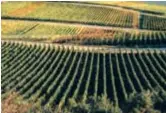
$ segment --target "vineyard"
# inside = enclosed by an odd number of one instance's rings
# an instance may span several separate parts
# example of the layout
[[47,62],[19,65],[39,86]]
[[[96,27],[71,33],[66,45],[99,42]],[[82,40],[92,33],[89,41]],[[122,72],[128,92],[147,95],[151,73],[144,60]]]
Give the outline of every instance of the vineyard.
[[105,33],[102,34],[102,38],[99,37],[101,36],[100,34],[98,38],[97,35],[91,34],[93,35],[89,34],[88,35],[86,34],[78,35],[70,37],[66,37],[62,38],[62,37],[56,39],[52,42],[61,43],[70,43],[74,44],[89,45],[103,45],[126,46],[141,46],[145,45],[150,46],[160,46],[165,44],[166,42],[166,32],[139,32],[141,33],[135,32],[129,32],[113,30],[112,29],[112,34],[110,34],[111,32],[109,31],[104,31],[108,33],[103,34]]
[[75,35],[80,33],[83,28],[84,27],[78,26],[80,27],[70,25],[58,24],[54,24],[52,25],[51,23],[43,24],[45,23],[36,22],[32,22],[26,21],[28,22],[20,21],[6,20],[2,20],[2,35],[6,36],[10,36],[11,38],[13,35],[13,38],[17,36],[18,38],[18,36],[23,37],[23,36],[25,37],[29,37],[29,38],[33,36],[38,37],[42,37],[42,36],[46,38],[53,36],[57,36],[62,35],[66,36],[67,35]]
[[164,30],[162,31],[166,30],[166,25],[165,27],[166,21],[166,17],[158,17],[152,16],[142,15],[142,17],[141,17],[143,22],[141,23],[142,27],[140,28],[144,29],[159,30]]
[[9,20],[2,20],[2,33],[3,37],[1,38],[8,39],[26,40],[33,41],[31,40],[43,41],[47,41],[55,43],[68,43],[72,44],[91,45],[112,45],[117,46],[115,45],[130,46],[140,46],[144,45],[155,46],[164,45],[166,42],[166,32],[164,31],[140,31],[132,30],[128,31],[121,29],[116,29],[114,28],[110,29],[94,28],[96,27],[91,28],[87,26],[79,26],[59,24],[55,24],[47,23],[47,24],[36,22],[13,21]]
[[[13,98],[12,93],[17,99],[21,98],[15,106],[30,106],[28,105],[19,105],[24,101],[32,106],[33,109],[26,107],[31,110],[26,113],[115,113],[165,113],[166,93],[166,24],[165,7],[157,5],[152,5],[141,2],[65,2],[48,2],[2,2],[1,31],[2,36],[1,45],[1,90],[3,106],[10,106],[12,102],[7,102]],[[9,113],[16,113],[11,111],[6,107]],[[43,111],[32,111],[34,110],[45,110]],[[24,110],[21,112],[17,111],[17,113],[22,113]],[[20,107],[19,109],[24,109]]]
[[122,101],[127,99],[129,94],[133,92],[140,92],[144,90],[149,89],[153,91],[157,88],[161,89],[165,94],[166,88],[166,70],[166,56],[165,51],[153,50],[145,50],[140,52],[137,48],[134,53],[133,49],[129,52],[125,52],[124,53],[125,49],[119,49],[118,52],[106,53],[97,53],[88,51],[81,52],[66,48],[60,47],[54,47],[54,45],[41,45],[31,44],[27,45],[23,43],[22,44],[9,42],[2,42],[2,83],[1,87],[3,92],[10,90],[14,90],[18,91],[26,98],[37,100],[43,105],[47,104],[52,105],[60,103],[63,105],[68,98],[79,98],[81,95],[84,100],[89,96],[93,96],[97,99],[97,96],[106,95],[118,106]]
[[[113,2],[107,1],[97,1],[93,2],[89,2],[92,4],[98,4],[110,6],[118,7],[126,9],[128,9],[144,13],[151,14],[162,15],[166,15],[166,7],[164,5],[160,5],[160,6],[156,4],[150,5],[152,4],[148,4],[138,1],[132,1],[128,2],[120,1]],[[86,3],[88,3],[87,1]]]
[[[83,5],[76,5],[64,3],[57,3],[55,4],[47,2],[33,11],[27,14],[22,16],[17,14],[15,15],[11,15],[10,13],[10,9],[4,14],[2,14],[2,17],[5,18],[21,18],[34,20],[49,21],[58,21],[74,23],[85,23],[95,25],[105,25],[112,26],[129,27],[133,27],[133,18],[135,18],[138,16],[137,13],[130,12],[108,8],[96,7],[89,6]],[[5,5],[7,5],[6,3],[3,8],[2,6],[2,10],[6,8]],[[19,10],[21,10],[21,8],[16,9]],[[65,13],[64,11],[65,8]]]

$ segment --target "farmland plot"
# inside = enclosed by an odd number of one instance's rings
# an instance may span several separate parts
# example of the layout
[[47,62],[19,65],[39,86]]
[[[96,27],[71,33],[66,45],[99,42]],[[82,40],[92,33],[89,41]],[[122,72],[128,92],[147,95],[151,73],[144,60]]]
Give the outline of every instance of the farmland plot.
[[[135,13],[128,11],[118,10],[109,8],[101,7],[97,7],[82,5],[78,5],[66,3],[56,3],[46,2],[40,7],[31,12],[26,15],[14,15],[14,16],[7,12],[9,12],[10,11],[6,11],[6,13],[2,14],[2,17],[6,17],[12,18],[12,17],[17,19],[21,18],[34,20],[49,21],[67,22],[72,23],[79,23],[97,25],[118,26],[121,27],[134,27],[134,19],[132,18],[137,18],[137,13]],[[5,7],[8,7],[8,3],[4,3],[2,9],[3,10],[8,8]]]
[[155,91],[156,88],[160,89],[164,94],[166,90],[166,70],[165,72],[166,64],[166,55],[164,50],[151,50],[141,51],[137,49],[124,52],[126,49],[120,49],[110,53],[111,52],[104,53],[85,51],[76,51],[73,49],[63,48],[63,46],[59,46],[39,44],[37,45],[33,43],[33,44],[26,45],[25,43],[18,43],[3,41],[2,46],[2,92],[4,93],[8,91],[18,91],[24,98],[33,100],[37,103],[39,103],[42,105],[65,105],[69,98],[80,99],[86,100],[89,96],[93,96],[95,98],[102,95],[107,95],[114,104],[118,106],[125,100],[128,99],[128,95],[134,92],[136,93],[141,92],[144,90],[148,90]]

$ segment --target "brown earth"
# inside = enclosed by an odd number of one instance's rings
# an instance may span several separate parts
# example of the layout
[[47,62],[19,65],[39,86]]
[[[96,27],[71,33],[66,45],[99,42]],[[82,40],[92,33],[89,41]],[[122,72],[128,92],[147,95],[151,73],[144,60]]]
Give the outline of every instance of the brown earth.
[[60,43],[62,41],[64,41],[69,40],[67,41],[71,40],[69,41],[76,40],[81,40],[79,41],[86,39],[98,39],[96,38],[100,39],[109,38],[114,38],[115,31],[109,30],[95,29],[83,29],[79,34],[70,36],[61,36],[57,38],[54,40],[53,41],[53,42]]
[[40,6],[44,4],[41,2],[35,2],[33,3],[32,3],[22,8],[17,9],[11,12],[9,12],[9,15],[14,16],[24,16],[32,12],[38,8]]
[[24,102],[20,99],[20,96],[16,93],[12,93],[10,94],[6,97],[6,98],[2,100],[2,113],[24,113],[28,111],[32,106],[31,104]]

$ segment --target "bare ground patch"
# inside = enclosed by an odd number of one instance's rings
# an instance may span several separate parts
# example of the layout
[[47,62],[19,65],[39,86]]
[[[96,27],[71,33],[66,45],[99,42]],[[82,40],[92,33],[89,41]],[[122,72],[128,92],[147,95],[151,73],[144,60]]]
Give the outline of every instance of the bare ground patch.
[[28,103],[23,101],[21,98],[22,97],[18,95],[20,94],[18,94],[14,92],[9,94],[8,95],[5,99],[2,100],[2,113],[24,113],[28,111],[32,106],[32,105]]
[[32,12],[42,5],[44,4],[41,2],[35,2],[33,3],[28,5],[22,8],[17,9],[9,13],[9,15],[14,16],[24,16]]

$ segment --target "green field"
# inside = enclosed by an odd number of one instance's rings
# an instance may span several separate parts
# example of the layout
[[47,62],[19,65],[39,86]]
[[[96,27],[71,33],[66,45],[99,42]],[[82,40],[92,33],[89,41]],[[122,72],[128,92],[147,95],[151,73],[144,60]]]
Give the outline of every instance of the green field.
[[[9,90],[15,90],[20,92],[25,98],[36,99],[43,105],[48,104],[50,105],[62,103],[64,104],[68,98],[72,98],[76,99],[80,97],[86,100],[87,96],[94,96],[96,99],[98,96],[107,95],[117,106],[127,99],[129,94],[143,91],[144,90],[149,89],[154,92],[156,87],[162,90],[161,91],[165,92],[165,88],[166,70],[165,72],[166,64],[165,60],[166,58],[165,51],[153,50],[143,50],[141,51],[137,49],[122,49],[116,50],[112,49],[111,52],[102,53],[86,51],[77,51],[78,47],[75,51],[73,48],[69,49],[62,46],[47,45],[37,45],[34,43],[27,45],[23,43],[17,43],[3,42],[2,45],[2,86],[2,92],[5,92]],[[80,49],[84,49],[83,47]],[[23,75],[27,75],[26,77]],[[18,61],[16,60],[21,59]]]
[[158,17],[152,16],[142,15],[142,23],[141,24],[143,25],[140,25],[142,29],[146,29],[157,30],[164,30],[165,32],[166,28],[166,25],[165,27],[166,21],[166,17]]

